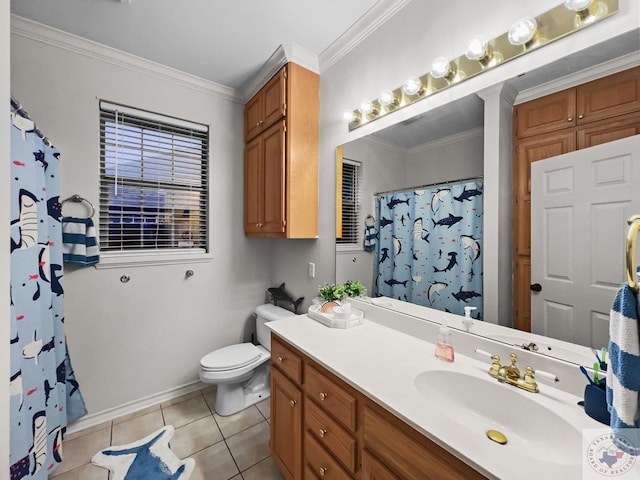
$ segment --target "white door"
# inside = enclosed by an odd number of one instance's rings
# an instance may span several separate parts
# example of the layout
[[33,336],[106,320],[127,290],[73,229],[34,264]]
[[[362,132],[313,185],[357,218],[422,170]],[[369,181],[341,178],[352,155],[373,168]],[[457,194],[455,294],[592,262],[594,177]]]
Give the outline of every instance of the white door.
[[609,312],[617,290],[626,279],[625,250],[628,227],[627,220],[635,214],[640,214],[640,135],[536,162],[531,165],[531,185],[532,199],[531,222],[531,275],[532,279],[531,316],[532,332],[575,343],[598,348],[608,345]]

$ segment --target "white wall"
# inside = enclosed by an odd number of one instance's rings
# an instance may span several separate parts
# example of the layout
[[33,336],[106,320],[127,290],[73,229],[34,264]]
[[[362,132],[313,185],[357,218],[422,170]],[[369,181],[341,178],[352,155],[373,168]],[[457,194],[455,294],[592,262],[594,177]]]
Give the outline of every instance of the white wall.
[[[439,93],[349,133],[341,117],[344,110],[355,108],[363,98],[375,98],[383,88],[394,88],[402,84],[406,76],[426,73],[431,59],[441,55],[456,57],[464,52],[469,35],[480,31],[491,38],[506,32],[514,20],[526,15],[536,15],[560,4],[560,0],[542,0],[535,2],[517,2],[502,0],[486,0],[481,9],[470,9],[468,0],[450,0],[434,9],[432,2],[413,1],[346,55],[321,74],[320,171],[320,235],[317,241],[297,244],[294,249],[284,244],[275,244],[277,258],[287,258],[287,263],[275,262],[274,275],[296,284],[299,295],[314,296],[318,283],[334,280],[334,270],[331,265],[334,252],[334,208],[335,180],[334,153],[335,147],[489,87],[598,43],[603,40],[637,28],[639,23],[639,6],[636,0],[620,0],[620,12],[606,20]],[[485,262],[499,263],[499,229],[511,229],[510,223],[501,218],[501,224],[491,225],[490,231],[485,231],[485,241],[496,243],[496,248],[484,250],[494,253],[485,257]],[[315,280],[310,282],[302,265],[311,260],[322,266]],[[485,268],[485,291],[501,289],[504,285],[503,278],[487,278]],[[495,171],[497,158],[485,158],[485,170]],[[494,182],[492,188],[498,189],[501,182]],[[484,135],[498,135],[494,129]],[[494,307],[496,318],[500,309]]]
[[[378,192],[400,188],[406,185],[406,170],[407,150],[400,146],[371,137],[366,137],[349,143],[343,146],[343,158],[362,162],[362,181],[361,185],[362,203],[360,237],[364,234],[364,220],[367,214],[375,215],[373,195]],[[373,266],[374,254],[370,252],[365,252],[360,243],[358,251],[342,251],[336,250],[336,283],[343,283],[348,280],[359,280],[364,284],[368,292],[372,293],[373,281]]]
[[406,186],[416,186],[479,176],[483,175],[484,158],[483,153],[483,129],[477,129],[455,135],[411,149],[407,153]]
[[[10,402],[9,387],[10,368],[9,349],[5,348],[9,344],[10,334],[9,267],[10,249],[9,244],[10,206],[9,187],[0,188],[0,221],[2,225],[0,236],[0,297],[0,342],[4,347],[0,349],[0,472],[9,472],[9,406]],[[0,0],[0,98],[5,98],[6,103],[10,94],[10,51],[9,20],[10,5],[8,0]],[[5,120],[0,126],[0,179],[8,179],[10,172],[10,152],[8,111],[5,109]],[[5,185],[9,185],[8,180]]]
[[[96,413],[197,382],[200,357],[214,349],[237,342],[245,337],[245,327],[256,305],[264,301],[266,288],[271,286],[271,240],[245,238],[243,231],[243,104],[231,100],[214,85],[65,35],[27,24],[14,18],[12,22],[11,67],[12,92],[61,152],[62,199],[76,192],[98,206],[99,162],[98,99],[104,99],[210,125],[210,198],[211,262],[178,265],[99,269],[91,268],[65,268],[65,323],[71,359],[90,413]],[[118,280],[124,273],[132,278],[128,284]],[[186,269],[192,269],[196,275],[185,280]]]

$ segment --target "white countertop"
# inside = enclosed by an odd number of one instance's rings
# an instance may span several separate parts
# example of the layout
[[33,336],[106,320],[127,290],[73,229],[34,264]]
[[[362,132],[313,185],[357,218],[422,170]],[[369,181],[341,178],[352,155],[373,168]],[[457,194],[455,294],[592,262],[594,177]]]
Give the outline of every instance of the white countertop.
[[[487,375],[490,362],[469,357],[456,352],[455,363],[447,363],[434,357],[434,344],[365,319],[362,325],[347,329],[330,328],[304,315],[300,315],[268,323],[273,331],[371,399],[384,407],[453,454],[489,478],[509,480],[536,478],[571,480],[582,478],[582,458],[576,468],[574,455],[581,455],[581,445],[563,445],[563,455],[572,455],[574,465],[545,462],[537,453],[534,443],[526,455],[516,455],[505,446],[469,434],[467,429],[454,425],[441,413],[448,408],[460,408],[447,405],[430,405],[414,386],[415,377],[426,370],[441,370],[466,373],[495,382],[499,388],[506,388],[523,395],[534,396],[536,401],[559,414],[577,429],[590,428],[602,428],[601,424],[591,419],[576,404],[581,398],[540,382],[540,393],[534,394],[498,382]],[[511,408],[507,403],[496,397],[496,408]],[[469,391],[469,397],[475,392]]]

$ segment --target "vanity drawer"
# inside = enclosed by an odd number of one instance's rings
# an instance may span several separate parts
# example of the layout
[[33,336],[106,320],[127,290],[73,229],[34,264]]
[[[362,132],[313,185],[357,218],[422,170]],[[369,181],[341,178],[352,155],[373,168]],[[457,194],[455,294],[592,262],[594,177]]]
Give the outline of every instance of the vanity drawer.
[[315,437],[315,438],[323,447],[329,451],[352,473],[356,472],[357,444],[355,438],[350,434],[312,402],[308,402],[305,411],[305,427],[307,432]]
[[350,480],[351,478],[349,474],[341,468],[337,462],[332,457],[316,440],[309,432],[306,432],[305,439],[305,480],[310,480],[314,478],[321,480]]
[[410,480],[475,480],[486,478],[424,436],[389,413],[381,410],[379,406],[366,405],[363,413],[364,447],[369,451],[393,473]]
[[271,365],[280,369],[285,375],[298,384],[301,384],[302,380],[302,359],[300,355],[272,333],[271,336]]
[[329,413],[346,427],[352,431],[356,430],[356,416],[357,403],[356,398],[330,379],[324,373],[305,363],[305,380],[304,389],[307,396],[317,402],[325,411]]

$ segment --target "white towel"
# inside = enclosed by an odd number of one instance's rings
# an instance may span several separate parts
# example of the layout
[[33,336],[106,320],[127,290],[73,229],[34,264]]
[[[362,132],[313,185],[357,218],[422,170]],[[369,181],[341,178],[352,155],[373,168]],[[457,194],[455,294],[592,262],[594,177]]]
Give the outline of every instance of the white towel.
[[63,260],[67,263],[73,263],[83,265],[92,265],[99,262],[99,248],[96,235],[95,227],[91,218],[84,218],[64,217],[62,220],[63,244]]
[[640,455],[640,349],[639,300],[637,294],[626,283],[618,291],[610,312],[610,326],[609,363],[607,373],[607,389],[606,393],[608,408],[611,414],[611,426],[614,436],[614,443],[622,450],[632,455]]

